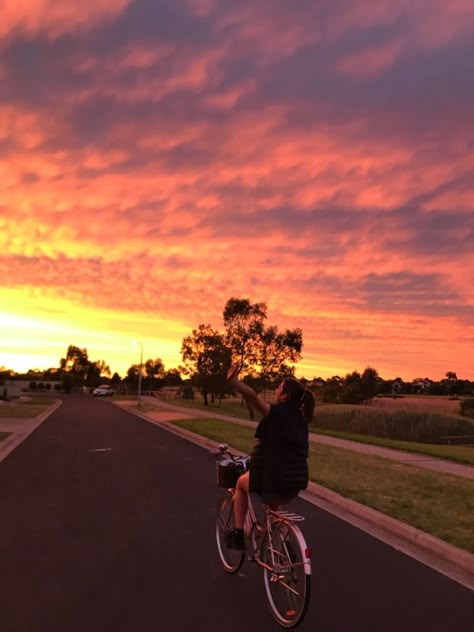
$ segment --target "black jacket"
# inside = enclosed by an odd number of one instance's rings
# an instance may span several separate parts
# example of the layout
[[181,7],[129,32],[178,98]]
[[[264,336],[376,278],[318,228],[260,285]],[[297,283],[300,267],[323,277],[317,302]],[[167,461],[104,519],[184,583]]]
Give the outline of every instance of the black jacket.
[[287,402],[271,405],[268,415],[262,419],[257,428],[255,436],[258,440],[253,450],[250,465],[250,491],[262,494],[292,494],[306,488],[308,483],[308,426],[301,412],[291,404]]

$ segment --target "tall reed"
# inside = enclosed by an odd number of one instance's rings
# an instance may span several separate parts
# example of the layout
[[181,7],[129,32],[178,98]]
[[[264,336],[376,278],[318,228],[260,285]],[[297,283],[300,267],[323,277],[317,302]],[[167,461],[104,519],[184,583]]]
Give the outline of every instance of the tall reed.
[[365,406],[335,405],[317,407],[313,424],[317,427],[325,429],[406,441],[413,441],[425,443],[447,443],[447,436],[474,435],[474,422],[466,418],[429,411],[403,410],[376,408]]

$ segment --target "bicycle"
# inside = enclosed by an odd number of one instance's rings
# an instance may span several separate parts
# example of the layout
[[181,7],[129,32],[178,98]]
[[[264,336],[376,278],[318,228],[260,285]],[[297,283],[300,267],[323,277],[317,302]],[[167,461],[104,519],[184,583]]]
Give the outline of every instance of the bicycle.
[[311,588],[311,550],[307,545],[303,535],[296,523],[304,520],[303,516],[264,504],[264,517],[262,521],[257,520],[250,496],[244,528],[246,550],[242,551],[231,548],[227,545],[226,531],[234,528],[234,512],[233,507],[236,482],[239,476],[246,471],[250,460],[248,456],[235,456],[230,453],[227,445],[221,444],[217,453],[218,486],[224,489],[217,508],[216,531],[217,548],[221,562],[226,572],[235,573],[240,569],[246,556],[262,568],[267,601],[271,612],[276,621],[283,627],[290,628],[297,626],[303,620],[309,604]]

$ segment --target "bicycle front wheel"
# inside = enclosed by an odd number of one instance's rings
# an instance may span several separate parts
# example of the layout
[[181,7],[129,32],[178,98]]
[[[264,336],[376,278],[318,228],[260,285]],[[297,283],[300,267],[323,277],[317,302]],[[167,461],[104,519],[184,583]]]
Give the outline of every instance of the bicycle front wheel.
[[216,527],[216,535],[217,547],[220,559],[225,570],[229,573],[234,573],[239,570],[244,560],[244,552],[242,551],[229,548],[226,541],[225,532],[234,528],[235,524],[233,507],[234,493],[227,489],[219,500],[217,508]]
[[282,627],[291,628],[296,626],[303,620],[309,604],[311,585],[311,569],[308,550],[303,536],[299,528],[292,523],[284,522],[274,524],[270,532],[266,536],[262,546],[262,561],[264,565],[264,580],[267,599],[272,615]]

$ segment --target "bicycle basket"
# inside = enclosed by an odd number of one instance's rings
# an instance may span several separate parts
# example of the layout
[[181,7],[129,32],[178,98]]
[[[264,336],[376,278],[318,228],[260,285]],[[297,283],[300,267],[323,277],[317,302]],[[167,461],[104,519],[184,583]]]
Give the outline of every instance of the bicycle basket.
[[235,488],[237,481],[241,474],[245,473],[248,469],[249,457],[243,456],[242,457],[226,458],[217,461],[216,465],[217,471],[217,485],[221,488]]

